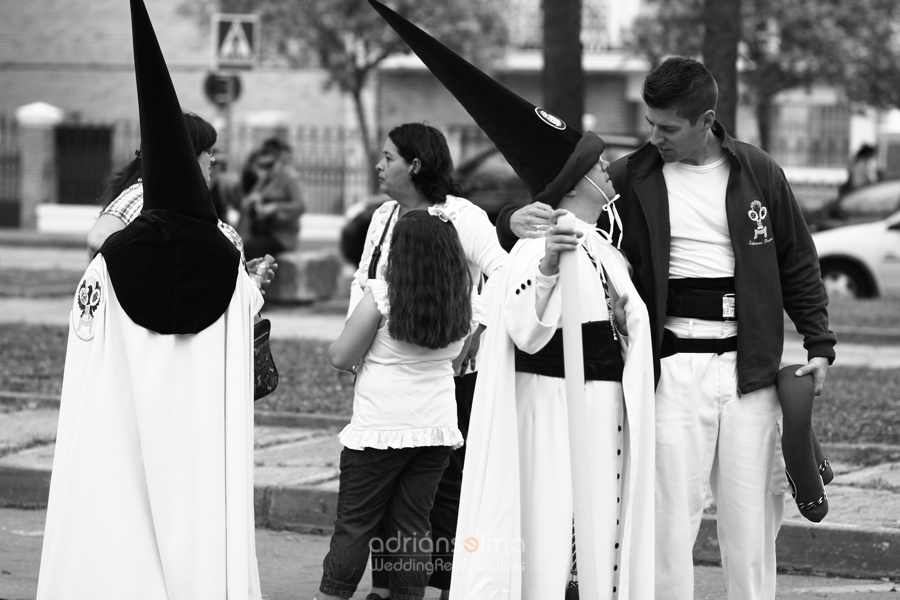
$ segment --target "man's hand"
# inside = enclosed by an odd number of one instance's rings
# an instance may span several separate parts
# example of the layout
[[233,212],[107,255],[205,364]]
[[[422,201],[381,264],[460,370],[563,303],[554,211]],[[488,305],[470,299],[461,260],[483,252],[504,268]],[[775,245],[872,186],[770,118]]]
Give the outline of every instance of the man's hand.
[[829,366],[828,359],[823,357],[815,357],[810,360],[808,364],[802,367],[795,372],[796,377],[803,376],[812,372],[815,386],[815,396],[821,395]]
[[545,250],[545,255],[541,261],[539,268],[541,273],[548,276],[557,274],[559,270],[559,259],[560,253],[577,249],[580,238],[584,235],[581,231],[557,225],[558,218],[568,212],[562,208],[552,211],[549,221],[549,228],[546,235]]
[[548,205],[539,202],[535,202],[517,210],[512,214],[509,221],[511,230],[519,239],[540,237],[544,236],[549,226],[549,221],[550,217],[553,213],[553,209]]

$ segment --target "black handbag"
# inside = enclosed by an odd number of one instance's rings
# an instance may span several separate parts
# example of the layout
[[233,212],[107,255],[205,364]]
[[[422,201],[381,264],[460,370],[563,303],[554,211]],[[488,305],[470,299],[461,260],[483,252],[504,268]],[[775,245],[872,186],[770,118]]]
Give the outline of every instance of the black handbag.
[[254,402],[274,392],[278,384],[279,376],[272,356],[269,339],[271,326],[269,319],[262,319],[254,324]]

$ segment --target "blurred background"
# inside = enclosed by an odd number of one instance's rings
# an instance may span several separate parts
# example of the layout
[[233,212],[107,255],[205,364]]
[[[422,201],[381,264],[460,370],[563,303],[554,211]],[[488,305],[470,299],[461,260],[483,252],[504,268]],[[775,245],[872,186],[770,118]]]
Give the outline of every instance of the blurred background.
[[[900,19],[900,10],[892,0],[809,1],[803,0],[552,0],[400,0],[388,3],[530,101],[562,116],[566,121],[637,146],[647,138],[639,87],[649,68],[669,53],[696,56],[710,66],[720,84],[719,118],[734,136],[767,149],[785,170],[803,209],[812,216],[838,199],[860,147],[874,148],[873,168],[880,180],[900,175]],[[292,146],[292,165],[305,188],[309,216],[324,215],[315,226],[334,229],[348,208],[371,197],[373,166],[388,129],[403,121],[426,121],[446,133],[458,166],[492,146],[467,114],[362,0],[146,0],[183,106],[213,123],[218,128],[217,161],[236,177],[261,141],[276,136]],[[0,227],[42,231],[86,231],[95,216],[100,183],[113,167],[130,160],[139,144],[128,3],[124,0],[3,0],[0,24]],[[238,30],[216,13],[254,15],[258,20]]]

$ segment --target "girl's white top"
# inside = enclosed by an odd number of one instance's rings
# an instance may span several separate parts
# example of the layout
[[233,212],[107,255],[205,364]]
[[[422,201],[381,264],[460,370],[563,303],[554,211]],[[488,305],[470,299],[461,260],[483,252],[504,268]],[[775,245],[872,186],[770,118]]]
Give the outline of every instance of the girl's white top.
[[373,279],[366,282],[366,289],[372,291],[376,304],[385,320],[378,329],[370,347],[363,357],[357,373],[352,420],[340,434],[339,439],[344,446],[353,450],[421,447],[426,446],[463,446],[463,437],[457,425],[454,377],[451,361],[461,352],[465,340],[461,339],[444,348],[434,350],[391,338],[388,329],[390,308],[388,298],[387,286],[383,280]]

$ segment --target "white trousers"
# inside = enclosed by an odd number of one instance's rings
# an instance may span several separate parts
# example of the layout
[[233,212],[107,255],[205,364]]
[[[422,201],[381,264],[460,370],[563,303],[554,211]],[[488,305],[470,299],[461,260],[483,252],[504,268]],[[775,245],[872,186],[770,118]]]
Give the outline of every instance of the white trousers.
[[[661,359],[661,376],[656,395],[656,474],[656,600],[691,600],[694,594],[692,549],[697,537],[709,489],[716,500],[718,537],[729,600],[772,600],[775,596],[775,540],[783,518],[783,495],[787,486],[781,449],[781,411],[774,385],[742,396],[737,393],[736,353],[684,353]],[[665,326],[681,338],[724,338],[737,334],[737,323],[669,317]]]

